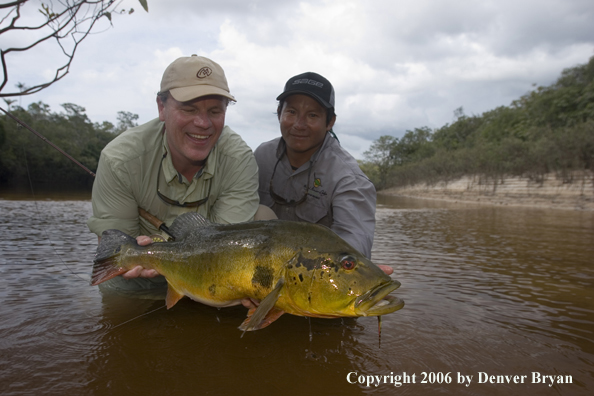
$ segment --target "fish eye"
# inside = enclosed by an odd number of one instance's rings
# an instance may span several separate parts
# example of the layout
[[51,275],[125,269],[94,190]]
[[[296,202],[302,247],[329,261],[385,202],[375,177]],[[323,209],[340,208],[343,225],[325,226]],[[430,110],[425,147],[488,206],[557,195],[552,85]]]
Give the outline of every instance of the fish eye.
[[356,259],[350,256],[346,256],[342,258],[341,263],[342,268],[346,270],[353,270],[356,266]]

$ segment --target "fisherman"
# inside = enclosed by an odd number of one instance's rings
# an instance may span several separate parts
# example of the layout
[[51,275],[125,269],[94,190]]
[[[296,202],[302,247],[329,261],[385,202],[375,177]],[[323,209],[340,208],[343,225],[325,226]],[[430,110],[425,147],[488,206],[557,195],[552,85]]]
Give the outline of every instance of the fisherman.
[[[144,124],[127,130],[107,145],[101,153],[92,195],[93,214],[88,221],[89,229],[99,236],[107,229],[117,229],[137,238],[139,244],[146,245],[152,241],[148,236],[160,231],[139,215],[139,207],[170,225],[175,218],[184,212],[195,211],[215,223],[237,223],[253,220],[259,205],[257,186],[258,169],[252,151],[237,133],[224,124],[228,103],[236,101],[230,92],[222,66],[207,58],[194,55],[178,58],[165,69],[156,99],[159,117]],[[158,275],[156,271],[137,267],[122,275],[127,279],[141,277],[149,279]],[[127,283],[118,278],[120,288]],[[162,286],[165,279],[160,279],[155,282]]]
[[[308,72],[293,77],[288,80],[282,93],[275,99],[279,100],[277,111],[282,136],[262,144],[256,149],[255,154],[259,169],[259,189],[260,203],[271,208],[279,219],[310,222],[325,225],[370,259],[374,235],[375,223],[376,191],[370,180],[360,169],[356,160],[341,146],[332,129],[336,121],[335,106],[335,93],[332,85],[326,78],[316,73]],[[392,269],[382,268],[390,274]]]

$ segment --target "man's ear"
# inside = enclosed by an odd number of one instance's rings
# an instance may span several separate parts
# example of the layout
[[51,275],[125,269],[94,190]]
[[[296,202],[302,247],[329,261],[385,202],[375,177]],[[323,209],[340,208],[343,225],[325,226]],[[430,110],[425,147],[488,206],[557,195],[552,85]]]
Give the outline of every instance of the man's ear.
[[329,131],[331,130],[336,120],[336,115],[334,115],[328,124],[326,130]]
[[165,104],[159,96],[156,99],[158,108],[159,116],[160,121],[165,121],[165,117],[164,112]]

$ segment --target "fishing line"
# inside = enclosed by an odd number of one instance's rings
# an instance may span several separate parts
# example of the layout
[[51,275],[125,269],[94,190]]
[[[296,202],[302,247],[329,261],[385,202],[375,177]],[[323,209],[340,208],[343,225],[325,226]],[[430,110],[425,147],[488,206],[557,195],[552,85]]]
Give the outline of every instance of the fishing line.
[[139,318],[143,316],[148,315],[157,311],[161,309],[166,307],[166,305],[164,305],[160,307],[153,310],[137,316],[124,322],[117,325],[111,328],[111,330],[115,329],[126,324]]
[[381,349],[381,327],[382,323],[381,316],[380,314],[378,317],[378,349]]
[[[61,257],[57,252],[55,248],[54,244],[51,239],[45,228],[40,225],[40,230],[45,236],[49,242],[51,247],[54,254],[67,269],[75,276],[87,283],[89,281],[83,278],[77,274],[63,261]],[[38,218],[41,218],[37,200],[34,192],[32,180],[29,169],[25,147],[23,147],[24,159],[25,164],[29,183],[35,206]]]
[[[15,121],[16,121],[19,128],[24,127],[46,143],[65,156],[93,177],[96,177],[95,173],[91,171],[86,167],[67,153],[15,116],[1,107],[0,110]],[[139,209],[140,216],[146,219],[158,228],[170,235],[169,231],[165,224],[147,212],[140,208]],[[54,244],[48,234],[42,226],[41,228],[42,232],[48,240],[53,251],[63,265],[75,276],[88,284],[88,280],[75,273],[63,260],[56,250]],[[35,205],[35,207],[38,217],[40,217],[40,209],[34,192],[32,180],[29,169],[25,147],[23,147],[24,157],[29,184]],[[154,312],[167,306],[165,305],[161,306],[161,307],[128,320],[113,327],[114,329],[124,325],[136,319]]]
[[[56,250],[54,245],[49,235],[46,230],[42,227],[40,227],[41,231],[45,236],[49,242],[55,255],[66,268],[75,276],[83,281],[88,284],[88,280],[82,277],[73,271],[63,260]],[[24,157],[27,174],[32,196],[33,196],[36,211],[39,219],[40,211],[34,192],[32,180],[29,170],[25,148],[23,146]],[[153,310],[137,316],[115,326],[111,328],[112,330],[124,325],[139,318],[143,316],[148,315],[161,309],[166,307],[166,304],[160,307]]]

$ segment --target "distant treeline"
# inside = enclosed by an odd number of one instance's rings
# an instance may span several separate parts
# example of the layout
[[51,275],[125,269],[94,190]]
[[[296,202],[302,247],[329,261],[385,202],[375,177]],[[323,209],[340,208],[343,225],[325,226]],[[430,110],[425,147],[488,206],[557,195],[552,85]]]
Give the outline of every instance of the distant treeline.
[[594,171],[594,56],[587,64],[564,70],[560,78],[550,87],[539,87],[515,101],[509,106],[502,106],[478,116],[466,116],[461,107],[455,111],[456,121],[434,130],[424,127],[407,131],[401,139],[386,135],[376,140],[365,154],[366,161],[361,162],[361,167],[379,189],[424,183],[429,184],[457,179],[465,175],[479,175],[491,178],[506,176],[525,176],[540,180],[544,174],[553,172],[570,181],[574,171]]
[[[540,179],[545,173],[555,172],[569,180],[575,170],[594,171],[594,56],[587,64],[564,70],[557,82],[548,87],[540,87],[516,100],[509,106],[502,106],[478,116],[466,116],[461,107],[455,111],[457,121],[434,130],[423,126],[406,132],[402,138],[386,135],[376,140],[365,154],[366,161],[361,162],[361,167],[379,189],[423,183],[453,180],[465,175],[481,175],[494,178],[509,175],[521,175]],[[28,186],[31,181],[35,187],[59,187],[73,189],[88,189],[92,186],[93,178],[53,148],[3,114],[0,118],[0,187]],[[108,122],[93,123],[88,119],[84,108],[71,103],[63,104],[64,113],[52,113],[46,103],[39,102],[29,105],[26,110],[16,105],[9,109],[12,113],[94,172],[103,147],[123,130],[136,125],[137,115],[127,112],[118,112],[118,126]]]
[[[0,120],[0,183],[3,188],[27,187],[32,183],[35,188],[43,189],[60,188],[72,190],[90,189],[94,178],[49,145],[7,116],[2,113]],[[95,173],[101,151],[107,143],[127,128],[135,125],[138,115],[127,112],[118,112],[118,125],[116,126],[109,122],[92,123],[87,116],[84,108],[71,103],[63,104],[64,113],[51,113],[49,105],[38,102],[29,105],[27,110],[15,105],[9,109],[11,113],[91,170]],[[9,100],[6,104],[15,104]]]

